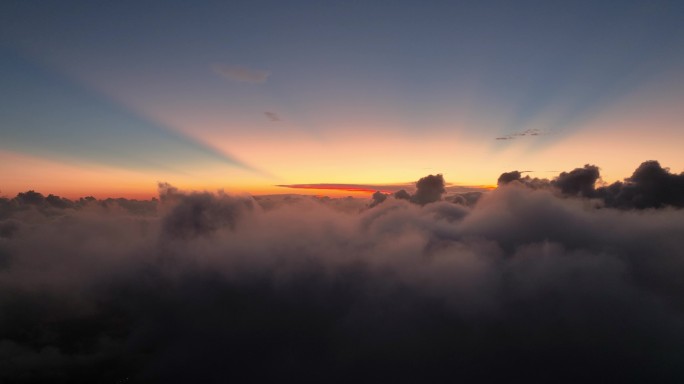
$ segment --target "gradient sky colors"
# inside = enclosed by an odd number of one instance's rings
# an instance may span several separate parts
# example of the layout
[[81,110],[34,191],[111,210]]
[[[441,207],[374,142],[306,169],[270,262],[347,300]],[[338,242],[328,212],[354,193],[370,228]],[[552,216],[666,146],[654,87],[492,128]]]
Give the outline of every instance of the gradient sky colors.
[[684,9],[682,1],[520,1],[438,2],[212,1],[77,2],[4,1],[0,8],[0,196],[31,189],[68,196],[94,195],[154,196],[157,180],[192,189],[215,188],[256,193],[290,192],[275,185],[324,183],[387,184],[411,182],[429,173],[443,173],[449,182],[464,185],[492,185],[501,172],[514,169],[535,171],[541,177],[592,162],[600,166],[605,181],[623,179],[643,160],[654,159],[678,172],[684,169]]

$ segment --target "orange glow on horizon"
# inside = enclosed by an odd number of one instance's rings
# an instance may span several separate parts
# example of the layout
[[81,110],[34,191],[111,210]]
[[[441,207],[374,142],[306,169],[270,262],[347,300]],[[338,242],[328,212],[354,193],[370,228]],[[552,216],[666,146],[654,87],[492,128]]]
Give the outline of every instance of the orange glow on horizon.
[[286,188],[295,189],[314,190],[337,191],[355,192],[365,194],[372,194],[376,192],[386,193],[387,194],[395,192],[388,189],[366,187],[362,186],[354,186],[339,184],[341,185],[329,184],[296,184],[294,185],[279,185],[279,187]]

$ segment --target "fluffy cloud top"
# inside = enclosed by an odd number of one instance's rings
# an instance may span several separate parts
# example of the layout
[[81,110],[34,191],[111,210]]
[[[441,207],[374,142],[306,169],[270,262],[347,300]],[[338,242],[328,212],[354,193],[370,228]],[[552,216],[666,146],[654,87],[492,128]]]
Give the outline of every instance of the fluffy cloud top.
[[[303,381],[347,382],[352,381],[577,382],[680,382],[684,377],[684,211],[673,208],[626,210],[593,204],[584,195],[586,182],[582,168],[536,189],[516,180],[482,196],[471,206],[441,199],[439,178],[432,176],[419,202],[387,196],[373,208],[353,211],[326,199],[296,198],[273,200],[200,192],[184,192],[162,183],[159,200],[147,202],[48,199],[34,192],[0,201],[0,382],[92,383],[261,382],[293,377]],[[651,191],[646,180],[660,179],[669,197],[677,179],[650,164],[621,185]]]
[[577,168],[569,172],[562,172],[559,176],[552,180],[532,178],[528,176],[522,177],[521,172],[515,171],[503,173],[498,180],[498,185],[500,186],[515,182],[534,189],[545,188],[555,188],[564,196],[578,196],[599,199],[608,207],[624,209],[636,209],[659,208],[668,206],[677,207],[684,207],[684,173],[676,174],[670,173],[669,168],[663,168],[658,161],[645,161],[634,172],[632,176],[621,182],[616,182],[610,185],[596,188],[596,182],[601,178],[598,166],[588,164],[581,168]]

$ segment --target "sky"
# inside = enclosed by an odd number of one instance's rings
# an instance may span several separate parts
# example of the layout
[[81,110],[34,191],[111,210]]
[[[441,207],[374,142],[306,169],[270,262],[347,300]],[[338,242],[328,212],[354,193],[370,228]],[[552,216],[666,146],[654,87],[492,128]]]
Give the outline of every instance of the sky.
[[684,170],[684,22],[684,3],[677,1],[479,1],[475,2],[437,1],[288,1],[158,1],[76,2],[4,1],[0,7],[0,196],[11,196],[30,189],[69,197],[96,196],[150,197],[157,194],[157,183],[163,181],[190,190],[215,189],[256,194],[292,192],[280,185],[317,184],[391,185],[412,182],[427,174],[442,173],[450,183],[467,186],[494,186],[501,171],[524,170],[542,178],[589,163],[599,166],[605,183],[627,178],[642,161],[657,160],[677,173]]
[[684,2],[678,1],[193,1],[4,1],[0,2],[0,383],[172,383],[279,382],[295,376],[299,382],[683,383],[684,372]]

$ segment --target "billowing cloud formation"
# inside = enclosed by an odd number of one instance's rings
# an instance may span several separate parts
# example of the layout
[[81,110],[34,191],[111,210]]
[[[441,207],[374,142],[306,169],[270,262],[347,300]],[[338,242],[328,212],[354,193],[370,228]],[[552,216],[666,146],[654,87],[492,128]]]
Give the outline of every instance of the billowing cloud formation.
[[374,207],[383,202],[388,198],[388,194],[383,193],[379,191],[376,191],[372,196],[372,201],[369,207]]
[[505,172],[500,175],[497,181],[497,185],[502,186],[514,182],[524,185],[530,188],[536,189],[545,188],[550,188],[551,182],[547,179],[532,178],[529,176],[522,177],[522,172],[518,171],[512,171],[510,172]]
[[509,183],[515,181],[520,181],[521,177],[521,172],[517,171],[513,171],[509,172],[505,172],[501,174],[497,181],[497,185],[501,186]]
[[[411,201],[416,204],[423,205],[439,201],[446,192],[444,177],[440,174],[437,175],[429,175],[418,180],[415,185],[416,190],[413,196],[404,189],[397,190],[393,195],[394,199]],[[372,208],[385,201],[389,194],[384,194],[378,190],[373,196],[373,200],[370,206]],[[473,201],[472,196],[479,196],[481,192],[470,192],[463,194],[458,194],[453,196],[452,201],[459,203],[467,203],[466,199],[456,197],[462,195],[467,195],[472,197],[469,201]]]
[[212,67],[216,73],[230,80],[239,82],[260,83],[266,82],[271,73],[268,71],[256,69],[252,69],[244,67],[219,64],[214,64]]
[[684,207],[684,173],[672,174],[668,168],[664,168],[656,161],[646,161],[637,168],[631,177],[627,178],[622,182],[616,182],[607,186],[596,188],[596,183],[600,178],[599,167],[587,164],[582,168],[577,168],[569,172],[562,172],[559,176],[552,180],[524,177],[517,171],[503,173],[498,180],[498,185],[502,186],[514,182],[536,189],[543,188],[555,188],[564,196],[578,196],[599,199],[607,207],[626,209],[662,208],[667,206],[678,207]]
[[402,189],[394,193],[394,195],[393,195],[395,199],[405,200],[409,200],[411,199],[411,195],[404,189]]
[[622,182],[617,182],[609,186],[597,189],[596,195],[604,199],[608,206],[622,208],[660,208],[664,206],[684,207],[684,173],[676,174],[670,173],[668,168],[664,168],[656,161],[648,161],[641,164],[631,177]]
[[483,192],[466,192],[462,193],[457,193],[445,199],[454,203],[463,205],[468,206],[474,206],[479,200],[483,196]]
[[552,183],[552,185],[558,188],[563,194],[567,195],[587,197],[592,197],[595,192],[595,184],[600,176],[598,167],[588,164],[581,168],[577,168],[569,172],[562,172]]
[[161,222],[161,228],[164,234],[172,238],[191,238],[213,232],[220,228],[234,228],[238,219],[243,215],[254,209],[255,203],[252,199],[230,197],[221,192],[216,196],[208,192],[185,194],[181,194],[174,188],[165,183],[160,183],[160,200],[165,203],[168,208]]
[[442,174],[436,175],[429,175],[420,179],[416,183],[416,191],[411,200],[422,205],[434,202],[440,200],[442,195],[445,193],[445,182]]
[[[294,184],[276,185],[280,187],[296,189],[306,189],[329,190],[372,193],[379,192],[383,194],[390,195],[397,199],[411,200],[415,203],[420,204],[425,204],[430,202],[437,201],[443,197],[451,200],[466,201],[470,204],[474,203],[478,197],[484,192],[490,191],[491,187],[485,186],[446,185],[442,175],[429,175],[415,183],[404,183],[380,185],[364,184],[333,184],[327,183],[305,184]],[[417,196],[412,198],[412,194],[406,190],[414,191]],[[421,193],[416,192],[420,187]],[[463,199],[456,197],[460,195]]]
[[263,199],[206,193],[185,193],[162,183],[159,201],[147,202],[155,211],[126,209],[115,200],[105,203],[88,198],[60,208],[36,198],[0,199],[0,382],[92,383],[269,382],[292,376],[304,381],[361,382],[379,381],[548,382],[681,382],[684,377],[684,236],[684,211],[671,208],[641,211],[596,208],[580,197],[562,197],[551,188],[531,189],[516,181],[483,195],[472,208],[442,200],[421,205],[392,197],[376,207],[355,213],[334,209],[322,199],[292,197],[270,206]]

